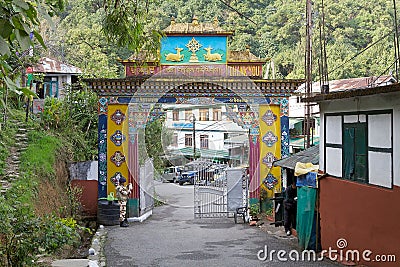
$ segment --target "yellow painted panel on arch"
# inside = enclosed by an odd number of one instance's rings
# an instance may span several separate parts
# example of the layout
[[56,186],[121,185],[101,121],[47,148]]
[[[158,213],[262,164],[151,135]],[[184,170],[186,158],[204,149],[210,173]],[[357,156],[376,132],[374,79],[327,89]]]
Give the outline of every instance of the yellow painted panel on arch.
[[281,136],[280,113],[280,105],[260,105],[259,107],[260,147],[260,157],[259,162],[261,186],[267,189],[268,197],[273,197],[274,192],[281,192],[281,167],[272,167],[272,162],[277,159],[280,159],[281,155]]
[[128,130],[128,113],[127,111],[128,105],[113,105],[108,105],[107,132],[107,194],[113,192],[115,196],[115,186],[111,181],[113,176],[120,174],[128,181],[129,170],[128,169],[128,143],[129,139]]

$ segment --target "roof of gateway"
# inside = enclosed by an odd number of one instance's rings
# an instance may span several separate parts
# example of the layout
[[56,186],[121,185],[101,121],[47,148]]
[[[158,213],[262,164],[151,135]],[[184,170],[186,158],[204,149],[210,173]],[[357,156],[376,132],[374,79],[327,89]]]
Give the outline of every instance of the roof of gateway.
[[171,24],[165,29],[163,31],[166,35],[175,34],[213,34],[232,35],[233,33],[225,30],[219,26],[219,22],[216,17],[213,22],[199,22],[196,16],[194,16],[192,22],[188,23],[176,23],[175,18],[171,18]]
[[231,51],[228,51],[227,59],[228,63],[233,62],[238,62],[255,63],[253,62],[265,63],[269,60],[267,59],[263,59],[256,56],[250,52],[249,48],[246,48],[246,50],[235,51],[229,50]]

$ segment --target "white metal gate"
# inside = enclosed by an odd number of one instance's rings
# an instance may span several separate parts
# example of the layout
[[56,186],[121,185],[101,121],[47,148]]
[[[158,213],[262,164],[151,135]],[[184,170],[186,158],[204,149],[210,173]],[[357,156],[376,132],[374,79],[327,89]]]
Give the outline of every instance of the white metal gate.
[[194,183],[194,218],[217,218],[233,216],[237,208],[245,206],[247,202],[247,186],[243,188],[243,179],[247,180],[242,168],[227,168],[221,165],[214,164],[210,166],[199,165],[197,171]]

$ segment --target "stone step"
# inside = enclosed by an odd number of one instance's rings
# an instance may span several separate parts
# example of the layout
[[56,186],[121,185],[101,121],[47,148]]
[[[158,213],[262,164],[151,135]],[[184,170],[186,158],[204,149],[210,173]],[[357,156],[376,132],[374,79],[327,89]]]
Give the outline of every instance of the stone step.
[[28,143],[26,142],[20,142],[16,144],[16,147],[19,148],[27,148],[28,147]]
[[4,178],[7,179],[9,181],[13,181],[19,179],[19,175],[8,175]]

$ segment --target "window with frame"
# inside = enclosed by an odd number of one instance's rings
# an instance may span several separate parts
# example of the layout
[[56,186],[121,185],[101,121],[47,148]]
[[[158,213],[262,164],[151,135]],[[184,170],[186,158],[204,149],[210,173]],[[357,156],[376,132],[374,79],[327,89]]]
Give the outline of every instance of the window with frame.
[[178,146],[178,134],[176,133],[174,133],[172,139],[172,144],[171,145],[175,147]]
[[222,113],[221,109],[214,109],[213,112],[213,120],[216,121],[221,121],[222,119]]
[[367,123],[344,123],[343,128],[343,178],[346,179],[364,183],[368,183],[368,178],[367,174],[368,170],[367,166],[368,158],[367,130]]
[[192,147],[193,145],[193,138],[192,134],[185,134],[185,146],[188,147]]
[[199,120],[202,121],[208,121],[209,119],[209,110],[207,109],[200,109],[199,112]]
[[179,110],[173,110],[172,114],[173,120],[174,121],[179,121]]
[[192,117],[193,116],[192,111],[191,109],[186,109],[185,112],[185,119],[186,121],[190,121]]
[[200,148],[207,149],[209,148],[209,144],[208,135],[200,135]]

